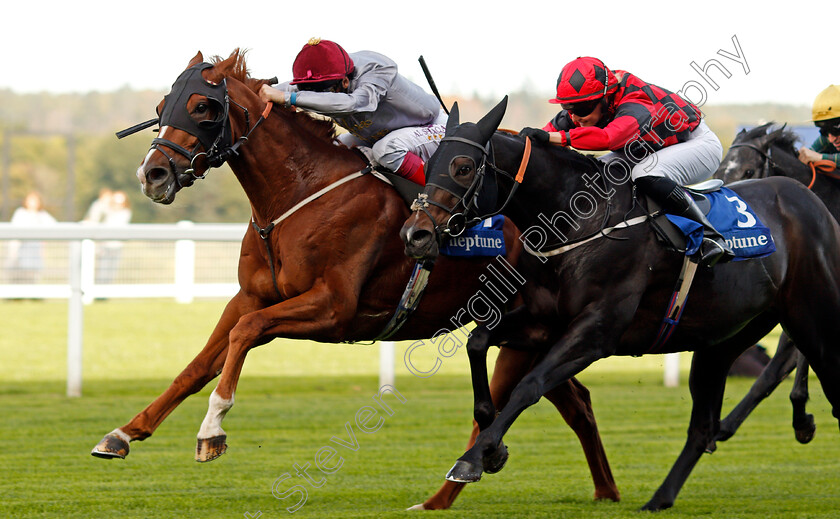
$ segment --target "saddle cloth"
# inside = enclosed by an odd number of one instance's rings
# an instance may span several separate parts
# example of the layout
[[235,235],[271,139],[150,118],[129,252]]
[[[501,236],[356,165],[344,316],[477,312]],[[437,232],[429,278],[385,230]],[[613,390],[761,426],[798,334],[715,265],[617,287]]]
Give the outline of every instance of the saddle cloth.
[[[735,254],[734,261],[763,257],[775,252],[776,248],[770,231],[759,219],[753,211],[735,192],[722,186],[719,190],[702,194],[709,201],[710,207],[706,214],[709,221],[724,237],[728,245]],[[667,218],[682,231],[686,238],[686,255],[695,254],[703,238],[703,225],[683,217],[667,214]]]
[[467,229],[459,236],[449,238],[441,248],[441,254],[449,256],[496,256],[505,254],[506,250],[503,232],[504,218],[501,214],[486,219],[473,227]]

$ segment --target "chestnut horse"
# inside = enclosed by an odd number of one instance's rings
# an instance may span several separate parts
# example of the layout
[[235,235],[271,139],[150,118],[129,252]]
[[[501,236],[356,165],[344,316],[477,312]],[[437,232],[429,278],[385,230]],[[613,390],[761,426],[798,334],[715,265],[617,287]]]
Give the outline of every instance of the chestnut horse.
[[[334,123],[283,107],[266,108],[256,93],[267,81],[249,77],[243,53],[236,49],[228,59],[215,58],[207,64],[199,52],[158,107],[161,129],[137,174],[145,194],[157,203],[172,204],[178,191],[204,176],[210,168],[227,161],[249,198],[254,220],[243,238],[238,270],[240,289],[226,307],[206,345],[163,394],[123,426],[106,435],[91,453],[97,457],[126,457],[130,441],[147,439],[179,403],[221,374],[199,432],[196,459],[209,462],[224,453],[227,439],[220,422],[233,405],[235,388],[248,350],[279,337],[336,343],[376,339],[391,318],[415,263],[404,256],[398,229],[409,213],[405,202],[392,187],[368,173],[348,179],[367,166],[356,152],[334,143]],[[487,258],[440,258],[418,308],[392,338],[396,340],[429,338],[452,326],[451,317],[461,320],[467,300],[479,291],[486,276],[475,273],[491,264]],[[587,389],[574,379],[545,393],[578,436],[589,464],[595,486],[595,499],[619,499],[593,414]],[[492,382],[496,405],[503,407],[510,390],[530,368],[535,356],[505,347],[500,354]],[[448,508],[463,485],[449,482],[418,508]],[[514,225],[504,227],[509,261],[514,264],[521,249]]]
[[[506,98],[477,123],[459,124],[457,106],[451,112],[444,139],[426,166],[426,188],[414,205],[417,209],[400,230],[409,255],[430,260],[438,255],[440,241],[472,221],[502,211],[523,231],[526,247],[517,267],[527,281],[521,291],[526,304],[508,313],[492,328],[480,324],[471,334],[467,348],[474,377],[475,417],[481,430],[473,446],[454,464],[446,479],[463,482],[479,481],[486,463],[496,457],[505,434],[522,411],[539,400],[544,391],[559,386],[596,361],[609,356],[694,351],[689,384],[693,405],[686,443],[668,476],[643,509],[659,510],[671,507],[694,466],[716,440],[727,373],[735,358],[780,323],[808,359],[821,382],[835,418],[840,417],[840,228],[820,200],[800,183],[783,177],[740,182],[729,186],[743,200],[731,199],[743,228],[761,221],[771,232],[777,251],[764,257],[698,269],[688,301],[669,341],[663,344],[657,338],[685,256],[663,248],[637,200],[627,165],[607,171],[603,163],[562,147],[529,145],[524,138],[495,132],[506,110]],[[486,384],[481,384],[489,345],[509,340],[542,353],[539,361],[514,388],[506,406],[496,413]],[[749,204],[757,217],[744,213],[743,201]],[[498,200],[495,204],[476,203],[482,200]]]
[[[786,176],[807,185],[822,201],[836,220],[840,221],[840,183],[836,174],[816,168],[812,169],[799,160],[795,144],[799,138],[793,131],[783,128],[771,129],[776,123],[770,122],[747,131],[743,129],[737,134],[714,176],[728,183],[754,178],[766,178],[772,176]],[[807,361],[784,331],[780,337],[776,353],[757,379],[748,393],[721,422],[721,428],[717,440],[724,441],[732,436],[760,402],[771,394],[786,376],[796,369],[796,374],[790,396],[793,409],[792,423],[797,441],[804,444],[812,441],[816,428],[813,415],[806,412],[809,367]]]

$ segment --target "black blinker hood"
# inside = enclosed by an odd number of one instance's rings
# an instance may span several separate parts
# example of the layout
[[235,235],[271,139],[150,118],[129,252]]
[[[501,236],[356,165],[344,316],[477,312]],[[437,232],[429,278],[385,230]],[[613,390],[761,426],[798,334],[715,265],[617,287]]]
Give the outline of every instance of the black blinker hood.
[[[202,71],[214,65],[205,62],[194,65],[183,72],[175,81],[169,94],[164,97],[164,104],[160,119],[160,126],[170,126],[184,131],[196,137],[208,153],[221,138],[222,130],[220,126],[224,124],[227,119],[229,107],[225,80],[218,84],[213,84],[202,77]],[[211,103],[216,104],[216,119],[198,122],[192,119],[187,109],[187,103],[190,97],[195,94],[205,96]]]

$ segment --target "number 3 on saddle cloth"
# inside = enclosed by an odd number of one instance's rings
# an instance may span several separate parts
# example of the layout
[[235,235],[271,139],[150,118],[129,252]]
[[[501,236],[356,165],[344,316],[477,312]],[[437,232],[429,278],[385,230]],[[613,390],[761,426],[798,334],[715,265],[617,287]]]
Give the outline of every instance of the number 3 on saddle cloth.
[[506,254],[506,250],[503,233],[504,216],[498,215],[486,219],[473,227],[467,229],[460,235],[456,237],[450,237],[441,248],[440,252],[445,255],[462,257],[469,256],[497,256]]
[[[728,245],[735,254],[734,261],[763,257],[775,252],[776,248],[771,234],[768,228],[762,224],[750,207],[731,189],[721,187],[718,191],[708,192],[704,194],[712,206],[706,214],[709,221],[724,237]],[[703,238],[703,228],[701,224],[680,216],[666,214],[667,218],[683,232],[686,238],[686,255],[690,256],[697,252]]]
[[[768,228],[762,224],[750,207],[733,190],[723,187],[713,191],[703,191],[703,196],[707,199],[699,206],[704,207],[708,201],[710,208],[705,212],[708,220],[723,236],[735,255],[732,261],[737,261],[763,257],[773,253],[776,249],[772,236]],[[697,266],[696,262],[689,259],[698,250],[703,238],[703,226],[699,223],[680,216],[665,214],[666,218],[676,226],[685,236],[685,260],[656,339],[648,349],[648,353],[656,353],[661,350],[672,334],[678,324],[687,299]]]

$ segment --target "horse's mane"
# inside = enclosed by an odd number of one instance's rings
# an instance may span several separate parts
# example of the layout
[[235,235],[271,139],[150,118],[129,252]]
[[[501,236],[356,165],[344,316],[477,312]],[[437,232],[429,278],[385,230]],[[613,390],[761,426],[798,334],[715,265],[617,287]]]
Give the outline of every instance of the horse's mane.
[[[244,84],[257,94],[264,84],[271,84],[275,81],[264,79],[251,78],[247,65],[246,59],[247,50],[236,48],[227,59],[219,56],[213,56],[209,62],[214,65],[213,72],[216,76],[210,80],[220,81],[225,77],[234,79]],[[314,136],[331,143],[333,142],[337,133],[337,127],[330,119],[318,118],[307,112],[275,105],[273,106],[272,113],[282,114],[293,119],[295,123]]]
[[769,143],[779,147],[792,154],[796,155],[796,144],[799,139],[799,136],[791,130],[783,128],[773,133],[773,137]]

